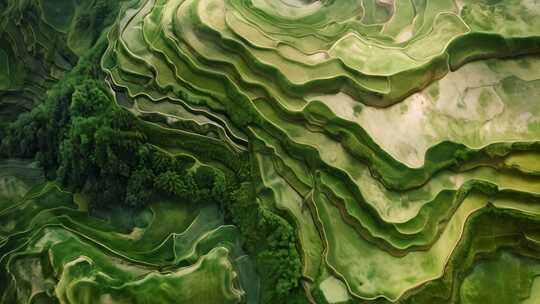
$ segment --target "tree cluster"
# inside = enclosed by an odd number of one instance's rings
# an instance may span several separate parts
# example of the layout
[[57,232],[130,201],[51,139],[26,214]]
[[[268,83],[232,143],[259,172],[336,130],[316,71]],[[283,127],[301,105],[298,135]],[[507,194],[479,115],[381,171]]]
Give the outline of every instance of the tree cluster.
[[259,203],[255,195],[253,185],[248,181],[235,186],[236,188],[226,192],[227,196],[222,202],[229,213],[234,224],[239,227],[245,242],[246,251],[256,256],[256,260],[263,283],[263,303],[284,303],[290,300],[290,296],[299,288],[299,281],[301,277],[301,261],[296,246],[296,237],[293,227],[283,218],[277,214],[268,210]]
[[2,142],[1,149],[7,156],[30,158],[35,157],[45,169],[49,178],[57,180],[62,186],[88,195],[94,205],[122,204],[132,207],[140,207],[145,205],[153,194],[176,196],[193,202],[217,201],[225,190],[225,179],[222,173],[216,169],[204,166],[190,169],[182,160],[147,143],[144,133],[139,130],[137,120],[132,114],[116,105],[108,94],[102,83],[88,78],[74,77],[61,82],[50,91],[45,101],[33,110],[23,114],[7,128],[6,135]]

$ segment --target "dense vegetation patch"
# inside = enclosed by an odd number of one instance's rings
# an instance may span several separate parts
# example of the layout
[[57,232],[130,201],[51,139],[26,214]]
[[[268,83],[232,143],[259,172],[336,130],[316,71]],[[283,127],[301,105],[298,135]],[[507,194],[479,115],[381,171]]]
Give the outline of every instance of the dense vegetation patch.
[[36,158],[52,178],[68,189],[88,195],[92,203],[104,206],[108,204],[120,204],[137,208],[147,204],[152,193],[158,192],[191,200],[195,202],[216,201],[223,196],[225,179],[215,170],[205,166],[191,171],[186,161],[175,157],[145,142],[145,135],[138,129],[136,118],[126,110],[113,103],[103,84],[90,78],[72,76],[64,80],[50,91],[46,100],[30,112],[21,114],[17,121],[7,127],[7,135],[2,142],[2,148],[9,157]]

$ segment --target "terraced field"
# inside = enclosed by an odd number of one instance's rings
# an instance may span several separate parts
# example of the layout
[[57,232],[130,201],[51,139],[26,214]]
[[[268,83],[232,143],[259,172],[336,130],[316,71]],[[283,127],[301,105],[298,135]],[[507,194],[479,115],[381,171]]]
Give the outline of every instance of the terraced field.
[[[84,198],[64,192],[54,184],[45,182],[33,164],[19,161],[5,161],[1,164],[2,170],[1,232],[3,256],[0,263],[5,271],[2,275],[3,302],[32,303],[96,303],[116,302],[121,303],[147,303],[152,302],[237,303],[244,293],[233,282],[249,282],[256,279],[248,276],[255,273],[239,246],[238,233],[234,226],[225,225],[214,205],[195,206],[167,201],[153,202],[150,207],[130,215],[130,222],[124,210],[116,210],[100,217],[90,217],[85,209]],[[234,267],[240,267],[245,270],[237,275]],[[206,284],[199,284],[203,279]]]
[[[1,299],[8,303],[485,303],[540,303],[540,1],[533,0],[128,0],[117,5],[117,14],[99,31],[82,31],[85,11],[96,9],[94,1],[42,0],[30,7],[38,14],[20,13],[18,21],[3,21],[0,39],[0,118],[0,135],[26,134],[7,124],[43,103],[43,94],[81,72],[85,64],[106,89],[86,92],[78,84],[66,103],[75,114],[79,96],[89,104],[102,93],[131,114],[135,122],[112,136],[122,143],[129,138],[174,160],[145,172],[146,164],[108,145],[106,158],[117,157],[133,169],[119,179],[130,189],[141,186],[154,189],[152,195],[138,208],[92,196],[87,182],[77,186],[61,180],[77,161],[64,165],[62,157],[50,159],[47,153],[6,153],[0,164],[0,281]],[[141,178],[141,174],[155,180],[176,174],[194,175],[196,180],[171,190]],[[91,114],[70,117],[74,127],[61,129],[67,135],[107,120],[82,121]],[[15,16],[28,1],[0,0],[5,16]],[[86,135],[52,150],[60,155],[73,146],[82,147],[77,157],[85,158]],[[27,151],[15,140],[5,140],[7,150]],[[38,51],[18,51],[32,38]],[[207,172],[213,176],[210,185],[198,178]]]

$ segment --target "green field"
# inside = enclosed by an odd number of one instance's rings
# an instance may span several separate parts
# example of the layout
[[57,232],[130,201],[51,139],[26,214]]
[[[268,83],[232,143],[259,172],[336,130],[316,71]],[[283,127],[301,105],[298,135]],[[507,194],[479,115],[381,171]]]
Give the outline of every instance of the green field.
[[535,0],[71,0],[0,0],[0,270],[0,302],[7,303],[448,303],[479,304],[540,303],[540,2]]

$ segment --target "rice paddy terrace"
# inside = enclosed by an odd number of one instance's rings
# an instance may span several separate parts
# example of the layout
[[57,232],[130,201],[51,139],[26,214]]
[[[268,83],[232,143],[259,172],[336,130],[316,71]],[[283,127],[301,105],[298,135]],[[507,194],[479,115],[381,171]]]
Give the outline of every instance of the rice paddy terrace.
[[[93,0],[0,0],[3,13],[0,29],[0,133],[4,150],[0,164],[0,293],[2,303],[511,303],[540,303],[540,1],[529,0],[130,0],[104,6]],[[111,163],[126,163],[117,179],[103,179],[108,184],[123,181],[123,201],[102,205],[109,190],[89,187],[108,172],[100,159],[115,157]],[[48,114],[62,122],[59,138],[34,131],[35,140],[19,139],[29,121],[47,121]],[[101,147],[108,136],[119,142],[131,141],[168,161],[130,159],[131,144]],[[85,106],[85,102],[102,98],[113,102],[104,109],[129,113],[131,123],[99,114],[99,106]],[[88,74],[105,84],[98,89],[86,89],[76,78]],[[138,187],[153,190],[136,208],[130,191]],[[28,115],[52,100],[59,100],[52,109],[29,120]],[[98,153],[89,162],[99,170],[79,163],[92,148]],[[37,153],[24,148],[33,141],[44,142]],[[95,177],[81,182],[74,167]],[[74,147],[81,150],[67,162],[64,155]],[[176,183],[178,176],[194,176],[193,181]],[[95,130],[95,126],[107,123],[112,131]],[[64,83],[72,89],[66,93],[56,87]],[[54,111],[67,102],[68,112]]]

